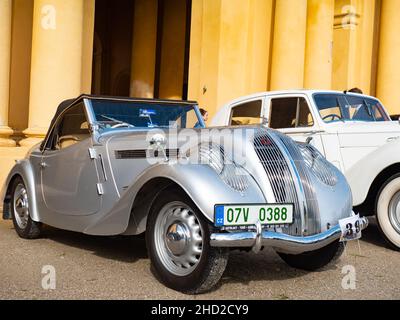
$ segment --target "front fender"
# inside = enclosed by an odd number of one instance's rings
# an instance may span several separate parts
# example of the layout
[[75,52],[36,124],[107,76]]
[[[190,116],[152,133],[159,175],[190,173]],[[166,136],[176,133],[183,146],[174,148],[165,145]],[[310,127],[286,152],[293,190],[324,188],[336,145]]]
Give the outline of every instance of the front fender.
[[386,144],[372,152],[367,156],[363,158],[346,171],[346,177],[351,187],[353,195],[353,204],[354,206],[362,204],[365,201],[371,186],[376,177],[385,169],[393,164],[400,163],[400,139]]
[[[148,182],[156,178],[166,178],[180,186],[188,195],[204,215],[210,222],[214,222],[214,205],[224,203],[265,203],[266,201],[264,196],[257,184],[251,176],[249,178],[249,187],[244,193],[240,193],[234,190],[224,183],[217,173],[207,165],[188,165],[163,163],[152,166],[142,173],[121,197],[116,205],[107,216],[89,229],[85,230],[86,233],[99,234],[110,231],[110,227],[114,226],[119,229],[119,233],[125,232],[128,227],[133,202],[143,186]],[[140,210],[133,212],[134,222],[134,230],[128,230],[128,234],[138,234],[145,231],[148,211],[146,210]],[[117,229],[113,231],[117,234]]]
[[10,184],[17,175],[21,176],[25,184],[28,194],[30,213],[31,219],[34,221],[39,222],[40,220],[39,214],[37,208],[37,202],[35,190],[35,180],[33,170],[31,164],[28,159],[24,159],[20,160],[17,160],[7,177],[2,188],[0,196],[3,201],[3,218],[7,219],[11,218],[10,206],[8,205],[11,200],[7,191],[9,191]]

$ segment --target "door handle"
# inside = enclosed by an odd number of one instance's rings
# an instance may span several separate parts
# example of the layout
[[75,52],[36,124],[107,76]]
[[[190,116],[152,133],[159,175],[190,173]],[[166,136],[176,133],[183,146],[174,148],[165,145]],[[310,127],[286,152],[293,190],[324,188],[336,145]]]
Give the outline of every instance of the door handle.
[[391,142],[399,139],[400,137],[398,136],[394,136],[396,137],[389,137],[385,140],[387,140],[387,142]]
[[43,162],[39,162],[41,163],[39,164],[42,169],[46,168],[47,166],[48,168],[48,164],[46,162],[42,161]]

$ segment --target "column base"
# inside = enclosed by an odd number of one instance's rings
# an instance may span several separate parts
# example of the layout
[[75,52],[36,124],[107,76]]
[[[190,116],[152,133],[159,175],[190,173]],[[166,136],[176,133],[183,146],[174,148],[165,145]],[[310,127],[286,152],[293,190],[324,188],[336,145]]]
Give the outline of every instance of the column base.
[[22,133],[28,137],[19,141],[19,145],[22,147],[31,147],[41,142],[42,142],[45,137],[47,132],[47,128],[29,128],[25,130]]
[[13,130],[10,128],[6,126],[0,126],[0,147],[16,147],[16,142],[12,139],[8,137],[13,134]]

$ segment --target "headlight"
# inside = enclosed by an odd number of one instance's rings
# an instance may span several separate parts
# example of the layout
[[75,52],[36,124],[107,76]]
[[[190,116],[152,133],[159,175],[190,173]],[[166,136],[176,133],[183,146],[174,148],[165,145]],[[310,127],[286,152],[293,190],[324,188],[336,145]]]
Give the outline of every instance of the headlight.
[[304,160],[307,166],[314,175],[322,182],[327,185],[332,186],[336,185],[338,180],[335,172],[332,166],[325,158],[317,149],[310,145],[299,143],[298,146],[302,154]]
[[248,174],[246,170],[242,167],[236,164],[233,160],[229,159],[225,153],[223,148],[219,145],[211,143],[203,143],[199,145],[199,160],[201,164],[205,164],[209,165],[212,169],[216,171],[223,181],[234,190],[241,192],[245,191],[249,186]]

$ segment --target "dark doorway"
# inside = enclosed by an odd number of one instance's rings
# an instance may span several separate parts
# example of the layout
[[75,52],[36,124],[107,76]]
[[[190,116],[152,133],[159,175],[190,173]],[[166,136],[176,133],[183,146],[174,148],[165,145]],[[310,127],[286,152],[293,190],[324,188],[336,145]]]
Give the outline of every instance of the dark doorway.
[[[190,38],[191,12],[192,0],[158,0],[157,42],[156,49],[156,64],[154,86],[154,97],[159,98],[168,98],[168,95],[179,95],[183,99],[187,99],[188,83],[189,58]],[[175,71],[177,76],[169,78]]]
[[97,94],[110,95],[129,96],[131,56],[132,44],[132,25],[134,10],[134,1],[130,0],[120,0],[116,1],[108,0],[96,0],[95,19],[94,54],[92,74],[92,93]]
[[[189,57],[191,14],[191,0],[120,0],[116,1],[108,0],[96,0],[94,47],[92,77],[92,93],[97,94],[126,96],[187,99],[188,83]],[[154,22],[150,22],[154,25],[153,37],[148,37],[140,20],[149,17],[141,12],[144,6],[142,1],[154,1]],[[132,50],[135,50],[135,39],[140,39],[143,48],[152,48],[153,60],[145,56],[135,60],[132,56]],[[132,74],[132,66],[142,66],[140,72]],[[141,7],[137,11],[137,19],[136,23],[139,27],[135,27],[135,6]],[[135,90],[136,83],[141,86],[140,90]],[[144,58],[149,68],[144,67]]]

